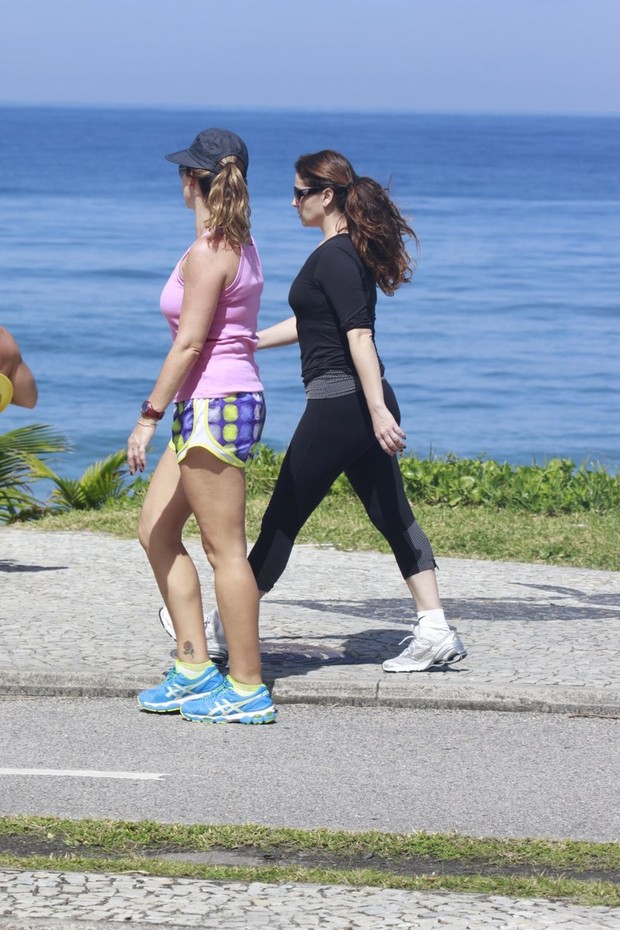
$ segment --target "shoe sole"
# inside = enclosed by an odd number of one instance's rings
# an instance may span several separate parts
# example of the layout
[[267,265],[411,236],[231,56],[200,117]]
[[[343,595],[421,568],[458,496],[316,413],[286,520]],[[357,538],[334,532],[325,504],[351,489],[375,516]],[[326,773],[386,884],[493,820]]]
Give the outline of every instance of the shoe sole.
[[225,665],[228,660],[228,653],[215,652],[212,650],[208,650],[209,658],[217,665]]
[[467,657],[467,651],[465,651],[456,653],[444,659],[440,660],[437,660],[432,664],[437,665],[449,665],[454,664],[458,662]]
[[179,701],[178,706],[173,707],[163,706],[148,706],[142,703],[138,697],[137,701],[138,705],[144,711],[155,713],[173,713],[181,711],[182,706],[196,700],[206,697],[210,692],[204,692],[202,693],[188,695]]
[[192,717],[182,714],[183,719],[187,720],[192,723],[208,723],[213,724],[236,723],[248,725],[256,725],[267,724],[276,722],[277,716],[277,712],[274,711],[264,715],[249,717],[244,716],[236,717],[210,718],[212,717]]
[[407,672],[422,672],[434,667],[441,667],[447,665],[451,665],[463,659],[467,656],[467,651],[451,654],[442,659],[437,659],[429,664],[423,665],[411,665],[407,667],[403,666],[396,668],[386,668],[384,664],[382,667],[384,672],[390,673]]
[[[211,648],[208,647],[208,653],[211,660],[216,664],[225,664],[228,659],[228,654],[227,650],[220,650],[214,646]],[[164,630],[168,636],[176,642],[176,638],[173,630],[172,633],[167,623],[164,619],[164,608],[160,608],[158,612],[158,618]]]
[[141,710],[151,713],[175,713],[180,712],[181,707],[167,708],[163,708],[149,707],[145,705],[138,701],[138,705]]

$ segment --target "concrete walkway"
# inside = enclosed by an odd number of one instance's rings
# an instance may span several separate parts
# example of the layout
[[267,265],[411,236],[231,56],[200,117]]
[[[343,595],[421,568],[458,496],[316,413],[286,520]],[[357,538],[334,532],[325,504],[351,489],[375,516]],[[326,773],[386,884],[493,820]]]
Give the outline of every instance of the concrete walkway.
[[118,930],[123,923],[137,930],[152,928],[200,928],[206,930],[619,930],[620,910],[607,907],[582,907],[557,901],[517,900],[497,895],[426,892],[290,883],[278,885],[153,877],[130,874],[121,875],[63,872],[15,872],[0,870],[0,930]]
[[[328,703],[566,713],[620,717],[620,679],[617,669],[617,634],[620,617],[620,574],[529,565],[441,559],[439,580],[445,608],[469,649],[469,658],[450,669],[413,674],[384,675],[380,661],[397,653],[412,617],[411,603],[391,557],[374,553],[342,553],[328,548],[298,547],[282,582],[262,603],[261,622],[265,679],[272,684],[276,703]],[[0,930],[114,930],[123,922],[138,927],[269,928],[372,930],[389,927],[452,930],[607,930],[620,927],[619,909],[578,907],[561,902],[510,899],[505,897],[293,884],[276,885],[45,871],[33,873],[0,870]],[[46,533],[26,528],[1,528],[0,533],[0,693],[6,695],[133,696],[138,689],[157,681],[170,664],[173,645],[156,620],[160,599],[138,543],[85,533]],[[201,567],[205,604],[213,605],[211,574],[195,540],[189,544]]]
[[[282,581],[261,603],[261,625],[264,674],[279,704],[293,702],[551,712],[620,715],[620,677],[617,658],[618,626],[620,619],[620,573],[545,566],[447,559],[440,560],[439,582],[447,617],[457,627],[469,651],[468,658],[452,667],[411,674],[383,674],[380,661],[396,654],[413,618],[412,603],[391,556],[374,553],[346,553],[327,548],[298,546]],[[32,529],[2,528],[0,532],[0,694],[29,694],[127,696],[156,681],[170,665],[174,645],[161,628],[156,615],[161,601],[144,555],[137,542],[84,533],[43,533]],[[196,540],[188,543],[201,569],[205,605],[214,605],[211,572]]]

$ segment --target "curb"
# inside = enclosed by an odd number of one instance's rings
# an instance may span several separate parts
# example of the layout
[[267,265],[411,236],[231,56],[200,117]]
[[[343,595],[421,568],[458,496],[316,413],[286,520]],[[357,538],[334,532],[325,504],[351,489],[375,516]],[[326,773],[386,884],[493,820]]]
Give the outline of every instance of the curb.
[[[542,687],[459,684],[432,682],[404,676],[396,680],[382,677],[372,680],[361,681],[354,679],[266,679],[276,703],[281,705],[298,704],[419,709],[497,711],[503,712],[572,714],[578,716],[611,716],[620,718],[620,691],[608,688],[590,689],[550,686]],[[57,673],[18,673],[5,671],[0,682],[0,697],[135,698],[137,692],[151,685],[150,679],[125,675],[100,675],[73,673],[69,676]]]

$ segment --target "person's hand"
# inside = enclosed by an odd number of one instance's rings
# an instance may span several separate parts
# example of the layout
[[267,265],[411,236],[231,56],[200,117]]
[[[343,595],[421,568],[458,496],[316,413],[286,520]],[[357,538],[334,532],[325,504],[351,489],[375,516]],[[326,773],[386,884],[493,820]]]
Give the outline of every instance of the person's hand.
[[156,420],[147,420],[139,419],[128,440],[127,453],[127,459],[131,476],[138,471],[143,472],[146,466],[146,452],[153,438],[157,424]]
[[388,455],[392,456],[403,451],[405,447],[406,435],[386,406],[371,413],[372,422],[375,435],[381,447]]

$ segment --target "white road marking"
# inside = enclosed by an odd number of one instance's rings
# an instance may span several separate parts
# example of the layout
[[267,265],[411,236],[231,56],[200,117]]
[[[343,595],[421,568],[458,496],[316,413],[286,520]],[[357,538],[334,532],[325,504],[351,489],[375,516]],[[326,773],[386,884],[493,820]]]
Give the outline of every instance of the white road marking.
[[85,770],[40,769],[16,768],[0,768],[0,776],[31,776],[33,775],[42,776],[96,778],[111,779],[142,780],[161,780],[165,777],[165,773],[143,773]]

